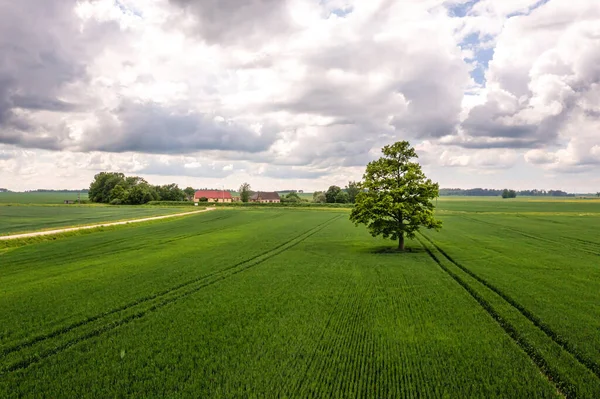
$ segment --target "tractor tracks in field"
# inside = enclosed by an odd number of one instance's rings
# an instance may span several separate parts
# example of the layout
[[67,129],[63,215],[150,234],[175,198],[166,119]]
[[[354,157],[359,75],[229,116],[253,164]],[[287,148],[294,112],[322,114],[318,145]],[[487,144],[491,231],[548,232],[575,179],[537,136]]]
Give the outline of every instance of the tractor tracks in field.
[[[445,272],[467,292],[499,325],[512,340],[524,351],[541,372],[556,388],[561,395],[567,398],[579,398],[577,385],[573,381],[572,375],[565,377],[565,369],[558,370],[556,366],[559,357],[563,360],[567,360],[571,366],[579,369],[581,374],[588,374],[590,385],[596,390],[600,389],[600,365],[579,351],[531,312],[501,290],[466,267],[455,260],[430,238],[420,232],[418,240],[428,254],[438,265]],[[544,343],[545,347],[541,349],[530,341],[537,340]],[[523,329],[527,329],[531,332],[535,328],[534,334],[523,334]],[[514,315],[507,314],[512,310]],[[498,311],[501,307],[505,311]],[[536,333],[538,337],[532,338]],[[560,350],[564,352],[557,355]],[[553,359],[554,363],[547,360]]]
[[45,334],[40,335],[0,350],[0,375],[24,369],[33,364],[60,353],[69,348],[82,342],[101,335],[145,316],[153,312],[193,294],[208,286],[212,285],[248,270],[294,247],[325,228],[343,215],[337,215],[268,250],[236,264],[198,277],[151,295],[146,296],[124,305],[87,318],[83,320]]
[[113,226],[124,225],[139,223],[164,219],[186,216],[213,211],[216,207],[210,207],[200,210],[176,213],[164,215],[119,221],[99,223],[89,225],[85,225],[73,227],[68,227],[55,229],[13,234],[0,236],[0,240],[9,240],[34,237],[60,234],[82,230],[94,229]]
[[[501,224],[491,222],[469,217],[463,216],[464,219],[504,229],[522,236],[528,238],[550,244],[557,245],[571,249],[575,249],[579,251],[598,256],[600,256],[600,252],[595,251],[590,249],[569,245],[564,242],[547,238],[542,237],[527,233],[519,229]],[[562,238],[579,244],[586,243],[589,245],[593,244],[598,245],[597,243],[580,239],[568,237],[560,237]]]

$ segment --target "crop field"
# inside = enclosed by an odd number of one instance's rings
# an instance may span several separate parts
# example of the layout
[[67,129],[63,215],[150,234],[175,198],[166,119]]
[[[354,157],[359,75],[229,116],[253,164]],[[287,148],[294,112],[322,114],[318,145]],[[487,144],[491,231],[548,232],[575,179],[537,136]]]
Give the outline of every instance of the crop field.
[[425,231],[407,244],[409,251],[402,254],[389,250],[395,243],[370,237],[364,228],[350,224],[347,210],[225,209],[153,223],[118,228],[12,248],[0,253],[0,397],[150,397],[437,398],[490,397],[509,398],[600,398],[600,376],[600,202],[513,201],[439,200],[442,232]]
[[[63,204],[65,200],[71,200],[76,201],[78,198],[78,194],[71,192],[10,192],[6,193],[2,192],[0,195],[0,203],[37,204]],[[83,201],[88,199],[87,193],[81,193],[79,198]]]
[[521,197],[514,199],[502,199],[498,197],[440,197],[438,201],[438,209],[442,215],[446,214],[470,212],[471,213],[486,213],[513,214],[542,213],[546,215],[553,214],[596,213],[600,212],[600,198],[592,198],[580,199],[570,198],[534,197]]
[[[64,227],[140,218],[163,215],[174,213],[181,213],[187,211],[180,208],[150,207],[136,206],[120,206],[75,205],[53,206],[38,205],[12,206],[0,204],[0,235],[17,234],[15,233],[50,229]],[[197,209],[188,209],[192,211]]]

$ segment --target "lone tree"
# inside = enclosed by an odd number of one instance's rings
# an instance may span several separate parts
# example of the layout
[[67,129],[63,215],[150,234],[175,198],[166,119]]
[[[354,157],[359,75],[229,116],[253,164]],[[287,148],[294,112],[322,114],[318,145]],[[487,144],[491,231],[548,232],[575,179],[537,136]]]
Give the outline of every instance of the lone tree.
[[249,201],[251,194],[251,188],[250,184],[245,182],[239,187],[240,200],[245,203],[249,202]]
[[195,189],[191,187],[188,187],[183,190],[186,196],[186,198],[188,201],[192,201],[194,197],[195,193]]
[[421,226],[431,229],[440,230],[442,222],[435,219],[433,214],[434,206],[432,200],[439,196],[439,185],[426,178],[419,163],[410,161],[418,155],[407,141],[402,141],[383,147],[382,152],[384,156],[379,159],[368,164],[360,186],[360,191],[356,196],[356,202],[349,219],[356,224],[365,224],[373,237],[380,235],[398,241],[398,249],[403,251],[405,247],[405,237],[413,238]]

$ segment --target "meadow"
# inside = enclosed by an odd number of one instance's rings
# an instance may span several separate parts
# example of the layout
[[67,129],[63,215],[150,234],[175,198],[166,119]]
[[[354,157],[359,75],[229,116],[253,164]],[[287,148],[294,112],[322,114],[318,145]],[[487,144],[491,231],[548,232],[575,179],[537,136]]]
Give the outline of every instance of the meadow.
[[600,398],[600,236],[600,201],[458,200],[439,199],[439,214],[445,225],[441,232],[425,231],[409,242],[407,254],[392,252],[395,243],[370,237],[364,228],[351,225],[345,209],[225,209],[153,223],[124,227],[11,248],[0,253],[0,397],[151,397],[339,397],[384,398],[409,397]]
[[[65,200],[78,201],[78,194],[73,192],[63,192],[57,191],[55,192],[0,192],[0,203],[31,204],[63,204]],[[87,193],[81,193],[79,198],[83,201],[89,200]]]
[[114,221],[135,219],[197,210],[195,209],[184,209],[172,207],[116,206],[90,205],[23,205],[0,204],[0,236],[25,232],[58,228]]

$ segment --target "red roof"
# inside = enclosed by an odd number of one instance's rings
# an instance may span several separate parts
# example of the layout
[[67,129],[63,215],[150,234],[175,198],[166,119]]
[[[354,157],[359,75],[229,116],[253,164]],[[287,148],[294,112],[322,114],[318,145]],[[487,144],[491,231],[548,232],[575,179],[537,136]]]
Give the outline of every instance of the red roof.
[[256,192],[250,199],[254,201],[263,200],[280,200],[280,195],[276,192]]
[[198,190],[200,191],[196,191],[194,198],[197,199],[204,197],[208,199],[232,199],[231,193],[229,191],[213,190]]

